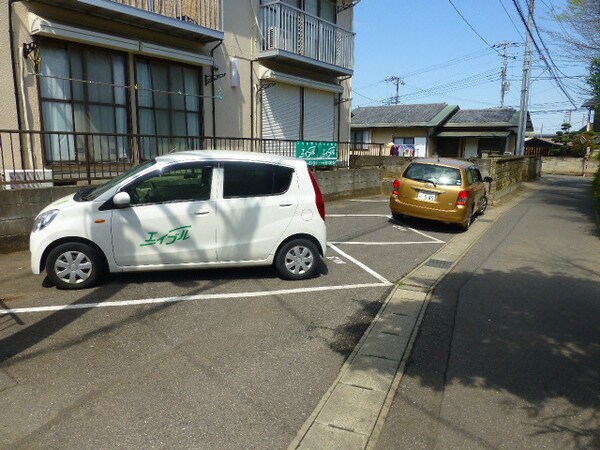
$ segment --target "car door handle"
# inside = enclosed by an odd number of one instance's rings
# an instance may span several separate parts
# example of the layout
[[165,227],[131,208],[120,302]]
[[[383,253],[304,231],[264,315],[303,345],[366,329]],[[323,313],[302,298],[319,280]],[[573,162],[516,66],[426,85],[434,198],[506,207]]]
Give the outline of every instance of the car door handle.
[[291,202],[281,202],[279,205],[282,207],[288,207],[293,205],[293,203]]
[[210,213],[210,210],[206,209],[200,209],[202,210],[198,210],[195,214],[196,215],[206,215]]

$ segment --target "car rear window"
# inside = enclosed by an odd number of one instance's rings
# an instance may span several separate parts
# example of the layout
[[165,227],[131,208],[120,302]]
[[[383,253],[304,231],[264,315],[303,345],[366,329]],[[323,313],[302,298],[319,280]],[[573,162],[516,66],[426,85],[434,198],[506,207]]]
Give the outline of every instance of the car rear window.
[[412,180],[426,182],[430,182],[436,185],[459,186],[461,185],[461,177],[460,170],[455,168],[435,165],[434,164],[412,163],[407,169],[404,174],[404,177]]
[[292,168],[273,164],[261,163],[242,163],[233,162],[224,164],[224,198],[233,198],[263,196],[277,195],[285,193],[289,188],[294,170]]

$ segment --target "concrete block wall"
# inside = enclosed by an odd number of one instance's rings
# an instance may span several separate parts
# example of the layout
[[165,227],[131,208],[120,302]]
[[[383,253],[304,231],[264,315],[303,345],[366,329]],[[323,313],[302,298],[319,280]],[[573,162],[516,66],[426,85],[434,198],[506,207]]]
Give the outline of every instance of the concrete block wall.
[[542,159],[542,174],[547,175],[551,174],[560,175],[591,176],[595,174],[599,167],[600,161],[596,159],[567,157],[556,157],[544,156]]
[[355,195],[378,194],[381,192],[381,188],[382,170],[376,167],[366,167],[358,169],[345,169],[325,171],[317,171],[315,175],[323,194],[327,200]]
[[0,190],[0,252],[5,253],[28,248],[29,235],[35,218],[40,211],[47,205],[52,202],[81,189],[81,187],[69,186],[71,187],[58,187],[34,189],[6,190]]

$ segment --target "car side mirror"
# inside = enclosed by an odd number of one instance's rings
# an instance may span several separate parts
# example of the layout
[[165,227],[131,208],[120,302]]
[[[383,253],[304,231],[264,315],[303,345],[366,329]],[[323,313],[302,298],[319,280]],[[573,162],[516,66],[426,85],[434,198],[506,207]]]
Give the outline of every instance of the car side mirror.
[[490,183],[494,180],[491,177],[487,176],[483,178],[483,181],[487,183]]
[[126,192],[118,192],[118,193],[114,195],[113,200],[114,205],[118,207],[125,207],[130,206],[131,202],[131,198],[129,194]]

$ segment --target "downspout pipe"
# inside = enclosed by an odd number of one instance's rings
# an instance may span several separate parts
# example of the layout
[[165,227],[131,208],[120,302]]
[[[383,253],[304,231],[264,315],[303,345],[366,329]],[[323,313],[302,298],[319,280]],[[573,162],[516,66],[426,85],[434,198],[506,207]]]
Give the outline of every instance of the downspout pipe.
[[16,0],[9,0],[8,5],[8,20],[9,24],[8,28],[11,62],[15,100],[16,110],[17,115],[18,129],[21,130],[22,126],[22,116],[23,112],[21,106],[19,95],[19,85],[17,77],[16,69],[15,52],[14,37],[13,18],[13,6]]
[[254,115],[255,117],[254,110],[255,99],[254,82],[254,60],[250,60],[250,88],[251,92],[250,101],[250,125],[251,131],[250,129],[251,144],[253,147],[254,143],[254,132],[255,134],[254,126],[255,128],[254,121]]
[[[211,80],[212,114],[212,127],[213,143],[215,142],[216,134],[216,108],[215,87],[214,80]],[[215,73],[214,57],[214,53],[217,48],[223,44],[223,40],[220,40],[218,44],[213,47],[210,52],[210,55],[213,60],[213,64],[211,67],[211,78],[214,77]]]

